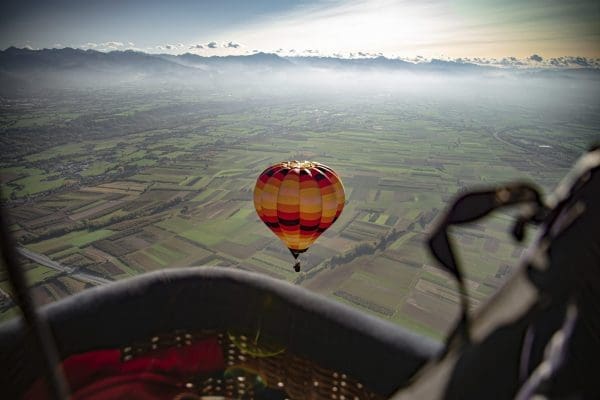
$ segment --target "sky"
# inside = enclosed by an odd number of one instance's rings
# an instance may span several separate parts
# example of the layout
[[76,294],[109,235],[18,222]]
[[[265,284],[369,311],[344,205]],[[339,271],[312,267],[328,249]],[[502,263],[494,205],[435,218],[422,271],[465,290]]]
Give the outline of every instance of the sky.
[[300,1],[286,0],[155,1],[128,0],[116,1],[59,0],[54,1],[22,0],[0,4],[0,49],[12,46],[34,48],[73,47],[105,51],[132,49],[146,52],[179,54],[189,52],[206,55],[249,54],[256,51],[273,52],[285,55],[366,56],[445,58],[472,57],[502,58],[510,56],[524,58],[535,54],[545,58],[567,56],[600,57],[600,1],[594,0],[410,0],[310,0]]

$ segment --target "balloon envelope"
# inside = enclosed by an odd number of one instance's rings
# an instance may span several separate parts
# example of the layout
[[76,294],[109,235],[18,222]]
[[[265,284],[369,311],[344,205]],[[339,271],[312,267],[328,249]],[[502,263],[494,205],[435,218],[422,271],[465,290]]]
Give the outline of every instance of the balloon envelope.
[[254,192],[254,204],[259,217],[285,244],[296,258],[303,252],[330,226],[334,223],[343,210],[345,199],[344,189],[340,179],[332,169],[321,163],[305,161],[288,161],[278,163],[269,167],[262,172],[257,180]]

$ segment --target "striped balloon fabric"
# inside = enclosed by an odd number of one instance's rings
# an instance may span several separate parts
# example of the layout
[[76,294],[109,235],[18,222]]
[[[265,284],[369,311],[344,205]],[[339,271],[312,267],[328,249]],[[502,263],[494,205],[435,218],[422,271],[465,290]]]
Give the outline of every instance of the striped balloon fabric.
[[[328,227],[332,225],[342,212],[345,201],[344,189],[339,177],[331,168],[317,162],[303,161],[288,161],[278,163],[269,167],[261,173],[257,180],[254,192],[254,204],[259,217],[287,246],[295,258],[309,247]],[[295,263],[295,269],[299,272],[299,263]]]

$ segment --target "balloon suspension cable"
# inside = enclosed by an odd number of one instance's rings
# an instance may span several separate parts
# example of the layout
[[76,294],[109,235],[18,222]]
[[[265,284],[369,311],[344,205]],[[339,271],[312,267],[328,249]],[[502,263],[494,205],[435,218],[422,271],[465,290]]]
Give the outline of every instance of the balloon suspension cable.
[[0,250],[2,258],[5,264],[9,279],[14,292],[16,302],[20,308],[27,327],[33,335],[34,343],[39,349],[43,357],[46,376],[52,398],[56,400],[69,399],[69,389],[61,367],[55,344],[46,320],[37,313],[34,302],[29,291],[25,275],[19,261],[15,244],[8,230],[8,221],[4,206],[0,204]]
[[296,261],[294,265],[294,270],[299,273],[301,265],[299,260],[298,259],[300,252],[296,250],[289,249],[291,253]]

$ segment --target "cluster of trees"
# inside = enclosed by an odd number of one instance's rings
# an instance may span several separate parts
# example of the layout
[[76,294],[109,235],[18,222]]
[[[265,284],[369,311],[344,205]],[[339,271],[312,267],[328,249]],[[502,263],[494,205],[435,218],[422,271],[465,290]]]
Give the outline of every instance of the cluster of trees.
[[[327,265],[331,268],[348,263],[360,256],[373,254],[379,250],[384,250],[388,246],[408,231],[399,231],[394,228],[389,232],[380,238],[377,242],[369,243],[362,243],[343,254],[335,256],[324,263],[323,265]],[[301,271],[298,275],[294,282],[299,284],[306,280],[311,278],[320,272],[324,268],[320,266],[309,269],[306,271]],[[408,230],[413,229],[415,223],[408,225]]]
[[362,243],[354,247],[349,251],[343,254],[332,257],[329,262],[330,267],[336,267],[336,266],[348,263],[357,258],[364,255],[369,255],[375,253],[377,246],[377,242],[373,243]]
[[[377,242],[369,243],[362,243],[354,247],[349,251],[343,254],[332,257],[329,261],[329,266],[333,268],[339,265],[348,263],[361,256],[373,254],[379,250],[383,250],[406,232],[407,231],[397,231],[394,227],[392,230],[382,237]],[[408,226],[408,230],[413,229],[414,223]]]

